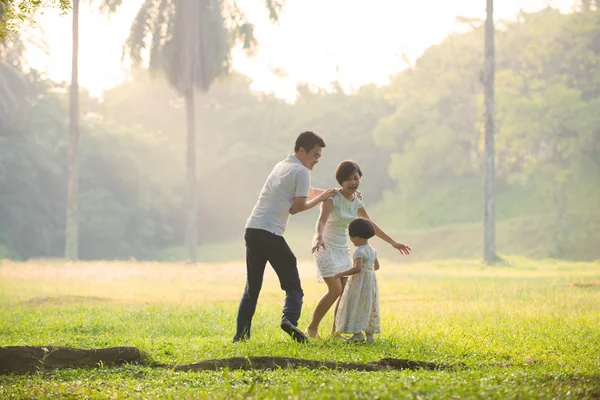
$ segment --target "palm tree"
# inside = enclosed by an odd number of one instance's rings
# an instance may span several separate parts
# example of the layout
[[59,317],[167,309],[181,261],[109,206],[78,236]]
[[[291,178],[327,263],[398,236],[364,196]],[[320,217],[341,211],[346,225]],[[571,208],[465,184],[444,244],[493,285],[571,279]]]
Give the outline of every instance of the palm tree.
[[20,70],[9,62],[0,59],[0,135],[5,122],[9,121],[11,116],[27,99],[32,90],[32,86],[28,80],[23,76]]
[[[25,44],[22,40],[18,32],[13,32],[12,35],[0,38],[0,133],[2,130],[2,126],[8,123],[12,115],[29,99],[33,89],[32,85],[22,73],[25,67],[24,52],[25,54]],[[0,22],[2,23],[7,18],[8,6],[0,3]]]
[[48,7],[60,9],[64,13],[70,9],[70,0],[63,0],[53,1],[49,3],[45,3],[38,0],[0,0],[0,41],[11,33],[16,34],[23,20],[31,19],[34,13],[40,8],[44,8]]
[[494,118],[495,109],[494,96],[494,71],[495,61],[494,38],[493,5],[493,0],[486,0],[487,4],[486,11],[485,34],[485,66],[484,70],[485,114],[485,178],[484,231],[484,260],[487,265],[491,265],[495,263],[497,259],[495,248],[495,210],[494,197],[495,163],[494,134],[495,127]]
[[[71,83],[69,93],[69,148],[68,171],[67,213],[66,224],[65,251],[65,257],[69,260],[78,260],[78,241],[79,237],[78,230],[78,187],[79,165],[79,141],[80,137],[79,126],[79,96],[78,73],[79,37],[79,18],[80,0],[73,0],[72,7],[72,66]],[[91,0],[87,0],[89,4],[95,3],[100,11],[108,14],[116,12],[123,0],[101,0],[98,2]]]
[[[187,129],[186,140],[187,151],[186,160],[186,213],[185,242],[190,262],[196,262],[197,232],[197,199],[195,98],[196,91],[206,92],[218,76],[230,71],[230,53],[232,45],[241,40],[245,49],[250,50],[254,47],[253,27],[246,19],[235,3],[224,0],[145,0],[132,25],[130,35],[125,45],[124,54],[129,55],[134,66],[141,64],[145,51],[149,50],[149,66],[152,71],[160,71],[165,75],[170,85],[185,100]],[[272,20],[276,20],[282,5],[281,0],[265,0]]]

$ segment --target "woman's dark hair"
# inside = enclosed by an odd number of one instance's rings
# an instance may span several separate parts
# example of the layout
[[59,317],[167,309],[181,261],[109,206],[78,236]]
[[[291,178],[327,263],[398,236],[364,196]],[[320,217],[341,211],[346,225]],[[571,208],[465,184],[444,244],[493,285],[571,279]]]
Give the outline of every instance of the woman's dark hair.
[[306,131],[299,134],[296,140],[294,150],[297,154],[300,150],[300,148],[304,148],[306,152],[310,152],[315,146],[319,146],[323,148],[326,147],[324,140],[318,135],[311,131]]
[[361,170],[359,166],[355,161],[347,160],[340,163],[336,169],[335,175],[336,179],[340,185],[347,180],[357,171],[361,178],[363,175]]
[[364,239],[369,239],[375,236],[375,230],[373,224],[369,220],[362,218],[355,218],[348,226],[349,237],[358,237]]

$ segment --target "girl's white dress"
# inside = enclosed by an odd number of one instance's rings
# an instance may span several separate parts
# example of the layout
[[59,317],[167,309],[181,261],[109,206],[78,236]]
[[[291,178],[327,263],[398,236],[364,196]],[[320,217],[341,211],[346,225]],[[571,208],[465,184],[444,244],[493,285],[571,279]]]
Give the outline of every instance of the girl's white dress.
[[[364,207],[364,203],[359,197],[355,195],[353,200],[348,200],[339,192],[332,198],[333,204],[333,209],[325,225],[323,233],[323,238],[326,249],[320,249],[313,254],[318,268],[318,280],[322,282],[323,278],[335,276],[338,273],[350,269],[352,266],[351,254],[349,245],[348,226],[351,221],[356,218],[358,209]],[[313,239],[313,244],[316,240],[316,233]]]
[[376,251],[369,245],[358,246],[354,254],[354,259],[359,258],[363,258],[363,263],[362,270],[357,274],[350,276],[346,285],[340,301],[336,322],[336,331],[343,333],[357,333],[364,332],[372,334],[381,332],[379,302],[379,295],[376,274],[374,270],[374,266],[376,258]]

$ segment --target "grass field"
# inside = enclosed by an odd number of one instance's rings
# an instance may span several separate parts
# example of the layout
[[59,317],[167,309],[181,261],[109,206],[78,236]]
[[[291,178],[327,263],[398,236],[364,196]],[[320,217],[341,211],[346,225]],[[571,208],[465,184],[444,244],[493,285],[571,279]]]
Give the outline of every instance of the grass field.
[[[473,261],[449,261],[402,264],[383,263],[379,275],[383,331],[374,344],[348,344],[331,340],[314,340],[306,345],[293,343],[278,327],[283,296],[273,271],[268,270],[253,325],[253,337],[248,343],[231,344],[235,316],[245,277],[243,263],[185,265],[176,263],[104,262],[69,264],[57,261],[0,264],[0,346],[27,345],[49,345],[88,348],[116,346],[138,346],[146,355],[143,364],[92,369],[52,370],[32,374],[0,376],[0,399],[76,398],[406,398],[587,398],[600,399],[600,263],[574,263],[509,259],[510,265],[490,268]],[[256,371],[177,372],[154,364],[186,364],[213,358],[261,355],[292,357],[321,360],[366,362],[388,357],[443,363],[465,363],[457,370],[367,372],[295,369]],[[316,282],[314,267],[308,263],[300,265],[306,300],[300,324],[304,329],[325,286]],[[324,335],[329,330],[332,316],[327,316],[320,331]]]

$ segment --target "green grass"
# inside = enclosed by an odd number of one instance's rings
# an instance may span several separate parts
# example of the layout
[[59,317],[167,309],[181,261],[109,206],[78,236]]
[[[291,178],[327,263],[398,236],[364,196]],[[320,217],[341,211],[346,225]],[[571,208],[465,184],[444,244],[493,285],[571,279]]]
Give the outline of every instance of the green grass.
[[[600,263],[573,263],[512,258],[509,266],[489,268],[472,261],[446,261],[401,265],[383,262],[379,275],[383,331],[374,344],[351,345],[329,340],[312,340],[307,346],[294,343],[277,327],[283,296],[273,271],[268,269],[254,322],[252,339],[248,343],[232,344],[235,315],[244,282],[244,266],[240,263],[186,265],[175,263],[102,262],[69,264],[54,262],[5,263],[0,264],[0,345],[50,345],[89,348],[115,346],[136,346],[145,353],[144,365],[107,368],[46,371],[32,374],[0,376],[0,398],[369,398],[598,398],[600,391]],[[175,372],[170,368],[149,366],[153,364],[184,364],[212,358],[264,355],[340,361],[367,362],[389,357],[467,365],[455,371],[415,371],[359,372],[302,369],[266,371]],[[300,325],[305,327],[325,285],[316,283],[313,264],[300,264],[306,303]],[[328,314],[320,331],[325,336],[332,322]],[[574,283],[588,283],[584,288]]]

